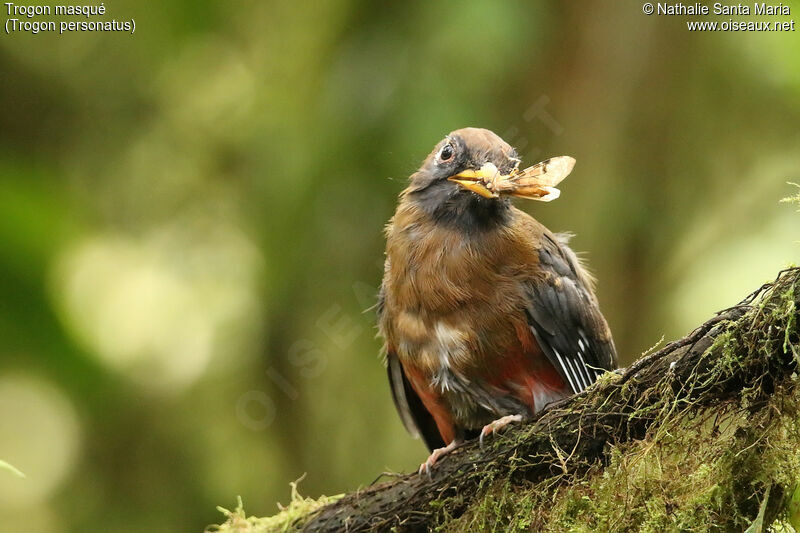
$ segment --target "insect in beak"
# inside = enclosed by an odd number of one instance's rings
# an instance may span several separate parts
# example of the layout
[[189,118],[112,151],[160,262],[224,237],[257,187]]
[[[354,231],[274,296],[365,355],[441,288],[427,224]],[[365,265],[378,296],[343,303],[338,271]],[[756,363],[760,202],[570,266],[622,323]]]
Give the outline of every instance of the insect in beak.
[[486,198],[496,198],[500,196],[510,196],[548,202],[554,200],[560,196],[560,190],[555,187],[570,174],[576,162],[574,158],[567,156],[558,156],[546,160],[520,171],[516,169],[507,175],[501,175],[494,163],[486,163],[478,170],[470,169],[448,178],[466,189]]

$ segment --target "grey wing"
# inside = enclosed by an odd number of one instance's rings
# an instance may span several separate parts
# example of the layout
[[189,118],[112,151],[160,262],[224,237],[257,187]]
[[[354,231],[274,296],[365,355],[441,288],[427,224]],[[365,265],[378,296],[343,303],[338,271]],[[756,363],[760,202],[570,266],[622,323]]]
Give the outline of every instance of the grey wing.
[[527,312],[529,325],[544,353],[567,382],[574,393],[582,391],[590,385],[606,370],[613,370],[616,366],[616,352],[609,328],[599,309],[588,274],[583,271],[575,254],[566,245],[567,236],[556,236],[546,232],[542,236],[542,245],[539,251],[539,261],[542,277],[527,287]]

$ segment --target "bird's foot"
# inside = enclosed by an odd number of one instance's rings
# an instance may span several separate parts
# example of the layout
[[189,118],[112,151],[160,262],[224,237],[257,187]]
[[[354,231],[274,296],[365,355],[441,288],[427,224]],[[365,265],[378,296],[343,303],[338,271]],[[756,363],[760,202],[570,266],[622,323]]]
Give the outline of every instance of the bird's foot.
[[420,475],[424,473],[430,475],[430,470],[440,457],[447,454],[456,448],[460,443],[459,439],[455,439],[446,446],[441,448],[434,449],[426,461],[421,464],[419,468],[419,473]]
[[518,423],[522,421],[522,416],[518,414],[514,415],[507,415],[495,420],[484,426],[480,434],[479,439],[480,446],[483,447],[483,443],[485,436],[495,432],[507,426],[512,423]]

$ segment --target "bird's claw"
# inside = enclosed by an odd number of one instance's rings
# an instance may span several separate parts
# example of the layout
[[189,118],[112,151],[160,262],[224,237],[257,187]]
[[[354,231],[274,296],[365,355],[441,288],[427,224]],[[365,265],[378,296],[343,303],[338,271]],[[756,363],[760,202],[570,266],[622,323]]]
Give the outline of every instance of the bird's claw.
[[427,474],[431,478],[431,474],[430,469],[434,462],[431,462],[430,457],[429,459],[422,463],[419,468],[418,473],[420,476],[424,474]]
[[419,475],[426,474],[430,477],[431,475],[431,467],[437,462],[440,457],[450,452],[458,446],[459,442],[458,440],[454,440],[445,447],[434,449],[426,461],[421,464],[418,471]]
[[518,414],[514,415],[507,415],[495,420],[484,426],[480,433],[479,440],[480,447],[483,448],[484,438],[488,435],[501,429],[512,423],[517,423],[522,421],[522,416]]

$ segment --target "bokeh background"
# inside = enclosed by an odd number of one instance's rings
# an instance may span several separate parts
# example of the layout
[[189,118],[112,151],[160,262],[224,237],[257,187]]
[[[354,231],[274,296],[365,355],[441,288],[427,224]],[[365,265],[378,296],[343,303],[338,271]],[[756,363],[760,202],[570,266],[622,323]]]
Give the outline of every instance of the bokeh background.
[[660,340],[678,337],[717,310],[732,304],[800,256],[800,216],[778,199],[795,193],[786,181],[800,181],[800,44],[798,33],[689,33],[683,17],[644,16],[640,2],[468,2],[378,3],[351,1],[239,3],[177,0],[149,3],[108,1],[106,19],[136,19],[136,34],[0,35],[0,456],[27,474],[24,480],[0,469],[0,530],[33,532],[195,532],[223,519],[214,506],[233,507],[238,494],[251,514],[270,514],[289,499],[289,482],[304,476],[299,492],[314,496],[354,490],[386,471],[410,470],[427,455],[422,444],[406,436],[390,400],[371,308],[382,273],[383,228],[407,177],[446,132],[467,125],[490,127],[518,147],[527,165],[551,155],[569,154],[579,161],[558,202],[522,206],[554,230],[571,230],[599,279],[599,296],[625,365]]

